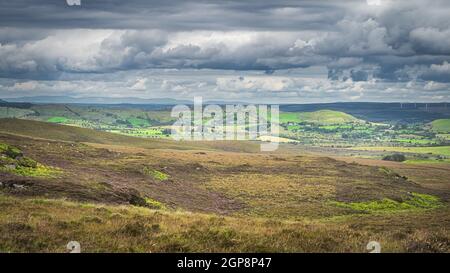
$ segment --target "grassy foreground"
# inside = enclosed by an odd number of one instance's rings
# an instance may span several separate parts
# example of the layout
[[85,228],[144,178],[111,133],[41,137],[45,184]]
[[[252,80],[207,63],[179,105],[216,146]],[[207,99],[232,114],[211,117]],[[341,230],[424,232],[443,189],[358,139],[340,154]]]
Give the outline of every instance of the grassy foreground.
[[[447,229],[450,218],[449,210],[445,208],[428,213],[413,212],[399,215],[358,215],[320,220],[288,221],[280,221],[257,218],[239,218],[175,211],[161,211],[131,206],[112,206],[76,203],[61,200],[25,199],[0,195],[0,252],[65,252],[67,243],[73,240],[80,242],[83,252],[245,252],[366,252],[365,247],[370,240],[377,240],[381,243],[383,252],[449,252],[450,237]],[[443,221],[448,224],[442,226]]]

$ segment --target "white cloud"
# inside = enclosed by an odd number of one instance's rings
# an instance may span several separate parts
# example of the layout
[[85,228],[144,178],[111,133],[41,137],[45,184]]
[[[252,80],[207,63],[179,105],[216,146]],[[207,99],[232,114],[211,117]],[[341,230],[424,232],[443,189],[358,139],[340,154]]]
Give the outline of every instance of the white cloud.
[[130,89],[139,91],[146,90],[147,86],[146,87],[147,81],[147,79],[145,78],[140,78],[139,80],[138,78],[134,85],[130,87]]
[[442,90],[446,90],[448,87],[448,85],[443,83],[438,83],[433,81],[428,81],[424,87],[425,90],[431,91]]
[[380,6],[382,3],[382,1],[380,0],[367,0],[367,4],[370,6]]
[[244,77],[223,77],[217,78],[216,84],[219,90],[223,90],[227,91],[238,92],[243,90],[246,91],[276,91],[287,91],[293,87],[293,82],[290,78],[282,77],[260,76],[262,77]]
[[446,61],[442,63],[442,65],[437,64],[433,64],[430,66],[431,70],[441,73],[446,73],[450,74],[450,63],[449,63]]

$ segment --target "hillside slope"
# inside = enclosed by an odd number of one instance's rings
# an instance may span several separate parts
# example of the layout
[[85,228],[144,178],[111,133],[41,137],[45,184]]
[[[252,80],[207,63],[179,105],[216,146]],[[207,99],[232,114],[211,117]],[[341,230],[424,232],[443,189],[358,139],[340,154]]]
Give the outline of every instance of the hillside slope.
[[359,122],[359,120],[351,115],[347,114],[343,112],[328,110],[321,110],[313,112],[304,112],[294,113],[284,112],[280,114],[280,122],[283,123],[292,122],[296,123],[303,122],[309,123],[326,125],[335,124],[352,123]]
[[[352,209],[337,206],[329,201],[344,202],[365,202],[387,198],[398,201],[412,199],[411,192],[437,195],[445,199],[446,193],[428,189],[403,177],[388,169],[350,164],[324,157],[291,155],[225,152],[219,150],[150,149],[133,147],[124,142],[120,145],[100,144],[86,144],[67,141],[59,141],[4,134],[0,132],[0,143],[5,143],[20,150],[23,155],[43,165],[59,171],[55,175],[35,177],[20,173],[14,168],[0,173],[0,180],[4,181],[3,186],[8,185],[7,192],[20,195],[64,197],[80,201],[144,204],[142,199],[149,198],[161,202],[168,207],[219,213],[234,213],[275,218],[320,217],[355,213]],[[9,160],[5,167],[16,162]]]
[[305,112],[299,113],[299,117],[300,119],[311,123],[322,124],[338,124],[356,122],[358,121],[358,119],[350,115],[343,112],[328,110],[319,110],[321,111],[311,112]]
[[163,148],[170,149],[193,150],[200,149],[245,152],[255,152],[259,151],[259,144],[254,142],[232,141],[202,141],[198,142],[184,141],[176,141],[168,139],[147,139],[127,136],[106,132],[72,126],[68,126],[37,121],[14,119],[0,119],[0,132],[45,139],[62,141],[81,142],[116,145],[125,145],[133,147],[138,147],[148,149],[159,149]]
[[431,123],[433,131],[439,133],[450,133],[450,119],[437,119],[439,120],[435,120]]

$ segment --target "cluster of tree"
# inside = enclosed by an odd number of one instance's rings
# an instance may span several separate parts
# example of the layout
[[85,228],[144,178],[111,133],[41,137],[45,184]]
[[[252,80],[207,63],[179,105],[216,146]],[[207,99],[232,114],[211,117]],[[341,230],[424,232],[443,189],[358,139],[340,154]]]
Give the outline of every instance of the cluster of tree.
[[382,158],[383,160],[387,161],[391,161],[402,162],[406,160],[406,159],[405,155],[397,153],[394,154],[388,155],[387,155]]

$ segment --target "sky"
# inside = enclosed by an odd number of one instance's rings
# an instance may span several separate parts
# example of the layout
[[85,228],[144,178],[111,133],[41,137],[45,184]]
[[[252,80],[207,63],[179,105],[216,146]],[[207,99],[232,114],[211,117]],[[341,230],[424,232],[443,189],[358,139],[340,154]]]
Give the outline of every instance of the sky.
[[177,99],[193,99],[196,95],[208,100],[220,100],[280,103],[297,103],[355,101],[435,102],[450,101],[450,0],[357,0],[339,1],[233,0],[229,1],[151,0],[81,0],[81,5],[68,5],[67,0],[0,0],[0,98],[40,96],[170,98]]

